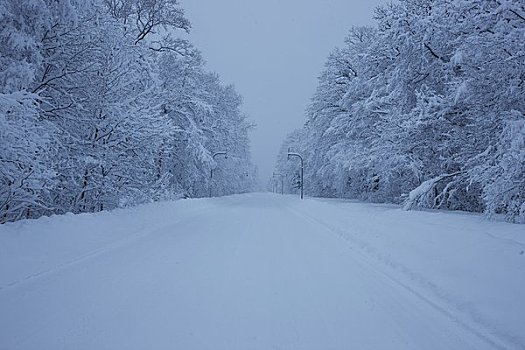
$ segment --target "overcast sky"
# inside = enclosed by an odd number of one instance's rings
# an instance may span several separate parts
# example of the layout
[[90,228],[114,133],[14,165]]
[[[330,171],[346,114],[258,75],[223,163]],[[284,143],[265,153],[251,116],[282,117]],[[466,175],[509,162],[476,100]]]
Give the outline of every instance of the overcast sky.
[[225,84],[233,84],[244,99],[244,110],[258,126],[251,133],[251,145],[253,160],[258,167],[262,183],[266,183],[272,172],[281,143],[288,133],[302,126],[305,120],[304,111],[316,87],[318,78],[328,53],[336,46],[340,46],[349,28],[353,26],[373,24],[374,8],[385,0],[197,0],[179,0],[192,24],[190,39],[203,53],[208,69],[218,73]]

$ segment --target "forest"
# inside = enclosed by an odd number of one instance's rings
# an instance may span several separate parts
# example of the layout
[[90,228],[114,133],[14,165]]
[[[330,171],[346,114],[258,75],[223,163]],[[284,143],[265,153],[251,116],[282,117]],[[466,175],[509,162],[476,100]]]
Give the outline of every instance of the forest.
[[[177,0],[2,0],[0,7],[0,223],[51,214],[93,212],[159,200],[207,196],[211,190],[215,196],[251,191],[256,183],[256,168],[251,162],[248,133],[253,126],[242,111],[242,99],[232,86],[222,84],[218,75],[207,71],[202,55],[183,35],[191,26]],[[212,157],[218,151],[227,151],[227,157]]]
[[304,190],[310,196],[349,198],[375,202],[403,204],[406,209],[440,209],[482,212],[491,217],[501,217],[512,222],[525,223],[525,2],[518,0],[401,0],[376,9],[375,26],[351,28],[342,46],[331,51],[318,81],[318,86],[306,111],[306,122],[302,128],[291,133],[283,143],[275,171],[285,177],[285,192],[296,192],[300,184],[298,159],[287,159],[287,151],[299,152],[305,159]]

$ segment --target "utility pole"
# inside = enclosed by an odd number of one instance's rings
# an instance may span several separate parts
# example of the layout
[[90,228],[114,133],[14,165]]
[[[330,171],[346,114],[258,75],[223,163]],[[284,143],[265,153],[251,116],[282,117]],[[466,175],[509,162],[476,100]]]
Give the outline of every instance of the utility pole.
[[[213,171],[213,165],[210,170],[210,175],[209,194],[210,199],[212,196],[212,189]],[[225,160],[226,159],[228,158],[227,153],[226,151],[218,151],[220,152],[215,152],[212,157],[213,160],[215,160],[215,157],[219,155],[224,155]]]
[[304,185],[303,172],[304,174],[304,164],[303,157],[299,154],[294,152],[290,152],[290,150],[289,149],[287,154],[288,156],[288,160],[289,160],[291,156],[300,158],[301,162],[300,180],[301,182],[301,199],[303,199]]

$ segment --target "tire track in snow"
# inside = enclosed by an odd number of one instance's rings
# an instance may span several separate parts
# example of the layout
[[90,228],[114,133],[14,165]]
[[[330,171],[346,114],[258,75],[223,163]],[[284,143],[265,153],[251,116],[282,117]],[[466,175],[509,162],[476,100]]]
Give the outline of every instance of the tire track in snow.
[[[299,210],[289,205],[288,210],[297,215],[321,227],[332,234],[351,244],[352,252],[356,252],[358,255],[352,254],[353,258],[370,269],[374,274],[379,275],[389,280],[412,295],[430,306],[456,324],[486,343],[497,349],[525,349],[525,347],[516,339],[510,335],[498,332],[490,322],[470,313],[460,309],[452,302],[441,294],[445,294],[439,290],[439,287],[421,277],[403,266],[399,269],[401,265],[395,262],[390,261],[364,242],[353,237],[346,231],[335,227],[312,215]],[[396,276],[386,271],[385,267],[396,274],[401,274],[406,276],[410,281],[417,282],[420,286],[422,290],[417,290]],[[428,296],[428,292],[432,293],[432,297]]]
[[151,230],[139,231],[123,238],[100,247],[83,254],[73,259],[71,259],[47,269],[25,276],[24,278],[12,281],[0,287],[0,294],[1,294],[19,287],[61,272],[79,264],[91,261],[91,260],[100,256],[114,252],[116,250],[124,248],[158,232],[164,231],[167,228],[176,224],[189,220],[193,220],[197,217],[201,216],[214,208],[213,206],[195,211],[195,212],[190,215]]

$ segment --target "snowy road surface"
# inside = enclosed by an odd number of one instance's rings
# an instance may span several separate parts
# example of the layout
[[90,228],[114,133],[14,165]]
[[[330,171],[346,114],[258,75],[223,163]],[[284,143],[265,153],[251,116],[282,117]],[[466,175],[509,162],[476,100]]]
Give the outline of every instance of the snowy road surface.
[[296,197],[267,194],[251,194],[221,198],[160,203],[107,213],[62,216],[8,224],[0,228],[0,349],[244,349],[437,349],[442,350],[525,349],[525,285],[524,226],[487,221],[476,215],[429,212],[405,212],[393,206],[370,205],[333,200],[308,199],[301,202]]

